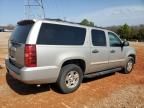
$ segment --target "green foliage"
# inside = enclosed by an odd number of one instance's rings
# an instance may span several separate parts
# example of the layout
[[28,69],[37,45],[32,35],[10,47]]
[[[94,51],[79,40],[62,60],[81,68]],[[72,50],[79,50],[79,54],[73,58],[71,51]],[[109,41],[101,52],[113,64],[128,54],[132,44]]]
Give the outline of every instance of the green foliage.
[[86,19],[83,20],[79,23],[82,25],[94,27],[94,22],[89,21]]
[[122,39],[133,40],[144,41],[144,25],[134,26],[130,26],[126,24],[125,24],[121,26],[117,26],[107,27],[107,29],[109,29],[119,34]]
[[118,29],[118,34],[122,37],[120,38],[130,39],[131,38],[130,34],[131,36],[131,28],[126,24],[125,24]]
[[139,41],[144,41],[144,28],[140,28],[142,29],[139,29],[138,36]]
[[[134,26],[130,26],[127,24],[125,24],[121,26],[115,26],[107,27],[105,28],[113,31],[120,35],[120,37],[123,39],[132,40],[136,41],[134,40],[143,41],[144,41],[144,25]],[[94,27],[94,25],[95,27],[94,22],[92,22],[86,19],[83,20],[79,23],[82,25],[84,25]]]

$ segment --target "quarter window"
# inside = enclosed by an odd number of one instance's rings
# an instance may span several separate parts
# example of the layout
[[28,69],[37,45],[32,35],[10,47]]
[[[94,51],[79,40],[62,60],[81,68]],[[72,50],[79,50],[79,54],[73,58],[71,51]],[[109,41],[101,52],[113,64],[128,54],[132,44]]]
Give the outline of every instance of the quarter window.
[[62,25],[55,24],[51,24],[43,23],[41,28],[40,31],[37,42],[37,44],[56,45],[83,45],[84,43],[86,33],[86,29],[84,28],[75,27]]

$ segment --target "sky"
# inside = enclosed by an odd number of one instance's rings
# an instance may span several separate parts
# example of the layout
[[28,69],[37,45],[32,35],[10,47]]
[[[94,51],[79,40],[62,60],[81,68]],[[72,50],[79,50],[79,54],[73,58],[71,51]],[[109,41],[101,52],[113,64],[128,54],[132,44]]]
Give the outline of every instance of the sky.
[[[46,16],[48,18],[57,18],[66,19],[67,21],[78,22],[85,18],[94,22],[96,24],[95,25],[104,27],[108,26],[117,25],[121,25],[126,23],[130,25],[135,25],[144,24],[144,0],[43,0],[44,7]],[[0,0],[0,25],[15,24],[16,24],[16,22],[25,18],[25,11],[24,4],[25,6],[27,0]],[[35,11],[30,10],[33,14],[37,14],[39,13],[38,9],[34,9]]]

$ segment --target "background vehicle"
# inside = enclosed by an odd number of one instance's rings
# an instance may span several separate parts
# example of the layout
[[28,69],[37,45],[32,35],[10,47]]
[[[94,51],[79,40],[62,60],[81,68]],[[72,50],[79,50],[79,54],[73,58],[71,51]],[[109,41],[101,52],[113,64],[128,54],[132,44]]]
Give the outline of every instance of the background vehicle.
[[0,28],[0,32],[4,32],[4,28]]
[[6,66],[10,75],[19,80],[25,83],[32,84],[56,83],[57,85],[63,93],[69,93],[75,91],[80,85],[84,77],[90,78],[98,75],[102,75],[118,71],[123,70],[124,73],[129,73],[132,71],[136,56],[135,50],[133,48],[129,47],[129,43],[125,41],[123,42],[114,32],[107,30],[99,28],[82,26],[78,24],[75,24],[61,21],[41,20],[24,20],[19,22],[9,41],[9,56],[6,60]]

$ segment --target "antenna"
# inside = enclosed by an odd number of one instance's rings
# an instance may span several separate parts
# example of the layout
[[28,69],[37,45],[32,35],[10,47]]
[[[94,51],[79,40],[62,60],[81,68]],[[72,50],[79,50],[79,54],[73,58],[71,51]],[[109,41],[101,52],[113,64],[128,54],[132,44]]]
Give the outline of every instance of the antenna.
[[25,0],[24,8],[25,12],[25,18],[30,19],[31,17],[31,19],[35,18],[38,19],[45,18],[45,13],[43,4],[43,0]]

